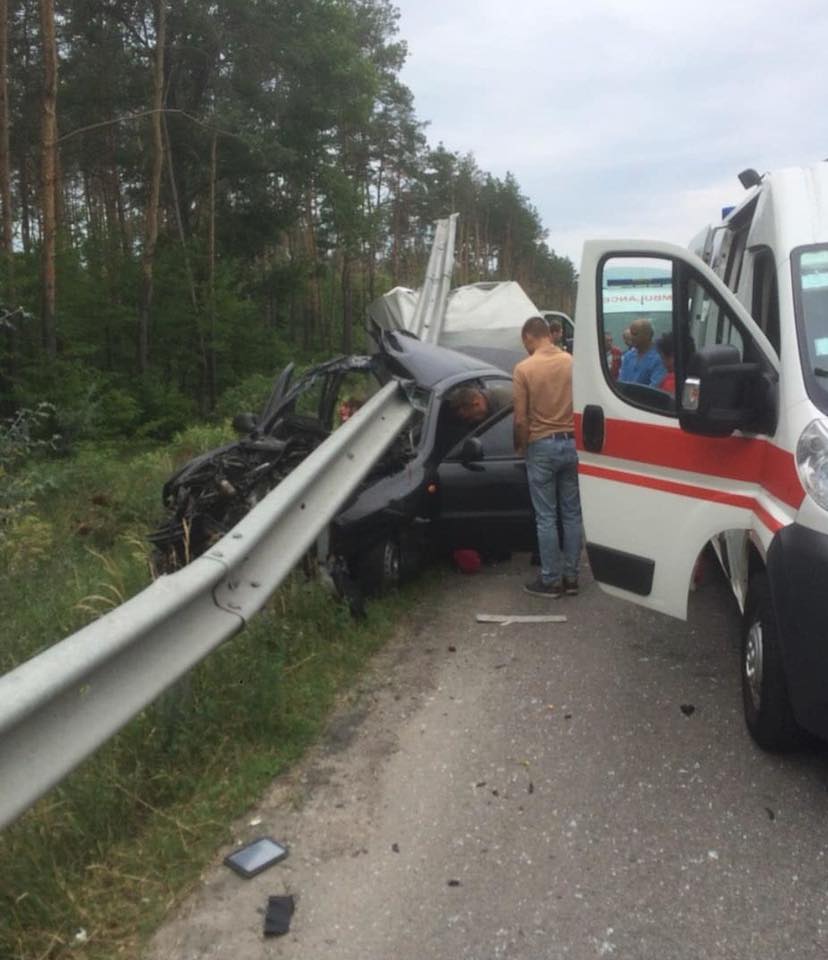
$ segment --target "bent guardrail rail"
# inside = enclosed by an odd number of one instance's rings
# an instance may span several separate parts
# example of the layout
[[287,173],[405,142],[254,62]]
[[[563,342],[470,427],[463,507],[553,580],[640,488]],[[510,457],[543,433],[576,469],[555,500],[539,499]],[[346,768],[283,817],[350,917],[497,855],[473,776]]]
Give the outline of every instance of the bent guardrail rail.
[[158,579],[140,594],[0,678],[0,829],[12,821],[166,689],[224,641],[241,630],[283,580],[414,413],[398,380],[388,384],[312,453],[222,539],[207,552],[176,573]]
[[437,221],[434,239],[427,266],[425,280],[419,295],[411,324],[411,330],[422,340],[437,344],[443,326],[454,263],[456,225],[459,214],[455,213],[446,218]]

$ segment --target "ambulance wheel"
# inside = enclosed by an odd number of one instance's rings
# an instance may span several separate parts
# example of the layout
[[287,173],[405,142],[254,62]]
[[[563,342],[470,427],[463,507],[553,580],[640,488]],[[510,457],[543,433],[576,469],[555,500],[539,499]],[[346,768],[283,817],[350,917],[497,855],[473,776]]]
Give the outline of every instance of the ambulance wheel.
[[743,705],[746,724],[753,739],[765,751],[782,752],[794,749],[801,741],[801,734],[793,715],[781,653],[778,632],[767,575],[763,572],[751,576],[743,624],[741,659],[741,670]]

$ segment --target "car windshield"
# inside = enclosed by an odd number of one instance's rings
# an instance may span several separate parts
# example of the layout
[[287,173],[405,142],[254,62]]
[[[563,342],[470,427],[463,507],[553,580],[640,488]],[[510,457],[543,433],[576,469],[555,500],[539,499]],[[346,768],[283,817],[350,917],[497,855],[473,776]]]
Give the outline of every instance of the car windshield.
[[821,245],[796,250],[792,258],[797,324],[800,341],[800,351],[806,388],[811,399],[823,412],[828,413],[828,245]]

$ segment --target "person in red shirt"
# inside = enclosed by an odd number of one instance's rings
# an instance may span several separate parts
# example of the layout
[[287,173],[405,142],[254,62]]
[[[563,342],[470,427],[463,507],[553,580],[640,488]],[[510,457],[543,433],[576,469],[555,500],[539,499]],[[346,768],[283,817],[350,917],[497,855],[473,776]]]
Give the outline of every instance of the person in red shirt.
[[674,346],[672,333],[669,332],[662,335],[657,342],[656,347],[660,355],[667,374],[658,385],[658,389],[671,394],[675,395],[676,386],[674,364]]

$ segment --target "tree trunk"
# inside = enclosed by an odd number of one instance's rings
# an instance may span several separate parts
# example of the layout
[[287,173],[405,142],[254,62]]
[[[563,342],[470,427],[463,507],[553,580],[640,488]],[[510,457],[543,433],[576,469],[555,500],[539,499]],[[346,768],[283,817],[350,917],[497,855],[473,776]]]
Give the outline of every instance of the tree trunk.
[[164,63],[166,24],[165,0],[155,0],[155,23],[156,43],[153,90],[152,139],[152,169],[145,221],[144,249],[142,259],[142,286],[138,330],[138,364],[141,375],[145,375],[149,368],[149,330],[153,298],[154,262],[158,233],[160,190],[164,156],[164,146],[162,130],[162,114],[164,98]]
[[48,356],[52,358],[57,356],[56,316],[56,284],[55,273],[57,224],[56,216],[57,130],[56,110],[57,92],[57,57],[53,0],[40,0],[40,14],[44,69],[41,150],[42,265],[41,270],[42,293],[41,328],[42,344]]
[[322,316],[322,303],[320,269],[315,228],[314,185],[312,180],[305,192],[305,226],[304,237],[306,248],[306,252],[310,265],[310,292],[309,303],[305,318],[308,340],[312,343],[318,330],[322,346],[328,346],[327,339],[327,334]]
[[0,232],[0,242],[6,269],[5,292],[9,306],[13,306],[14,296],[13,222],[13,215],[11,198],[10,153],[10,119],[8,103],[8,17],[7,0],[0,0],[0,204],[2,204],[2,228]]
[[353,349],[353,301],[352,268],[351,254],[347,251],[343,251],[341,286],[343,301],[342,352],[349,355]]
[[207,351],[208,396],[209,406],[211,410],[215,407],[216,399],[216,359],[215,354],[216,332],[216,192],[217,170],[217,135],[214,131],[211,142],[210,187],[209,231],[208,242],[208,281],[209,321]]
[[20,183],[19,187],[20,201],[21,242],[24,254],[29,254],[31,250],[31,205],[30,182],[30,169],[28,156],[24,154],[21,160],[20,169]]
[[184,262],[193,313],[202,378],[200,396],[202,412],[206,412],[204,402],[207,395],[208,369],[207,351],[198,296],[188,248],[181,205],[179,199],[170,140],[165,116],[161,113],[166,145],[166,151],[169,185],[172,196],[174,213],[184,258]]

